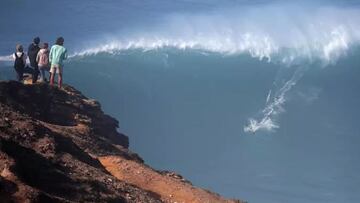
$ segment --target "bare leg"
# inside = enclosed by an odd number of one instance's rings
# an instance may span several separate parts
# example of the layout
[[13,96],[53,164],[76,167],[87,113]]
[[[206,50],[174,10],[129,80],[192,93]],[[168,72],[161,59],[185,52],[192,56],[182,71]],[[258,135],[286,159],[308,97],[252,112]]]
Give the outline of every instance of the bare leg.
[[62,86],[62,73],[59,73],[58,76],[58,87],[61,88]]
[[56,73],[50,73],[50,85],[53,86],[54,84],[54,74]]

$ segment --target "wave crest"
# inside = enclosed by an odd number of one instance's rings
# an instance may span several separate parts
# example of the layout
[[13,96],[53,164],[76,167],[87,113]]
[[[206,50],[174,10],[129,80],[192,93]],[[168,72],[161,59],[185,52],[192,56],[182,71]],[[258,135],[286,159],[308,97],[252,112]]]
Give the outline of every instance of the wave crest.
[[357,41],[352,41],[349,36],[348,31],[341,26],[331,30],[325,34],[323,40],[314,39],[306,44],[297,44],[285,46],[278,43],[268,35],[259,35],[250,32],[240,35],[236,38],[225,35],[221,38],[198,36],[188,39],[168,37],[154,37],[133,39],[124,41],[115,40],[76,52],[71,57],[82,56],[95,55],[99,53],[107,53],[114,54],[123,50],[140,49],[144,51],[155,50],[166,48],[175,48],[181,50],[192,49],[219,53],[228,55],[241,54],[248,54],[260,60],[266,59],[268,61],[280,62],[286,64],[292,64],[302,62],[312,63],[317,61],[321,61],[326,65],[336,62],[341,56],[345,56],[347,52],[353,44],[357,44]]
[[[115,54],[124,50],[139,49],[145,51],[172,48],[183,50],[191,49],[226,54],[248,54],[258,59],[281,63],[289,65],[304,63],[320,62],[325,65],[334,63],[341,57],[346,55],[349,49],[360,44],[360,25],[358,19],[360,19],[360,8],[334,7],[314,8],[305,6],[299,7],[283,4],[275,4],[263,6],[224,8],[211,12],[198,14],[190,13],[167,14],[162,22],[147,28],[136,28],[126,33],[121,32],[115,32],[109,36],[96,40],[82,48],[78,47],[72,52],[71,57],[91,55],[102,53]],[[8,60],[8,57],[0,57],[0,61]]]
[[222,10],[209,14],[177,14],[169,15],[163,23],[148,30],[140,30],[131,34],[119,34],[104,40],[100,40],[99,44],[87,47],[75,53],[74,56],[91,55],[104,52],[113,54],[119,51],[131,49],[154,50],[170,47],[182,50],[191,49],[228,54],[248,54],[256,58],[288,64],[307,62],[311,63],[320,61],[326,65],[336,62],[340,57],[345,56],[349,49],[360,42],[360,25],[356,19],[360,19],[360,9],[340,8],[331,7],[323,8],[317,8],[297,7],[285,5],[272,5],[258,8],[238,8]]

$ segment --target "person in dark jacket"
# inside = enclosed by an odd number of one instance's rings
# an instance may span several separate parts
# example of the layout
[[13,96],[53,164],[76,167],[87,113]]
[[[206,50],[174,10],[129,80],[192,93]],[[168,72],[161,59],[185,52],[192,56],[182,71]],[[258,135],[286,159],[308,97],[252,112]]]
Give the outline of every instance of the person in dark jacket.
[[26,63],[26,59],[27,57],[25,53],[23,51],[23,46],[19,44],[17,45],[16,46],[16,51],[12,56],[14,60],[14,68],[17,74],[17,79],[20,83],[23,79],[23,74]]
[[28,55],[30,63],[30,65],[33,70],[32,76],[33,76],[32,81],[33,83],[37,83],[36,82],[38,78],[39,72],[38,64],[36,60],[38,52],[40,51],[39,42],[40,44],[40,39],[41,38],[37,37],[35,39],[34,37],[33,43],[29,45],[28,50]]

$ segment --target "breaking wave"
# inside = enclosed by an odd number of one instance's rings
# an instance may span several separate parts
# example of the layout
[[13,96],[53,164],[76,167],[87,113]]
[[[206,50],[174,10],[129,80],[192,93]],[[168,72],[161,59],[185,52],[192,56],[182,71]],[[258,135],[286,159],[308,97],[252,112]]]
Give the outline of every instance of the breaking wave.
[[327,39],[319,43],[319,41],[305,45],[297,45],[293,47],[282,47],[269,36],[260,36],[249,32],[240,35],[235,40],[228,37],[221,38],[203,37],[195,37],[190,39],[158,37],[148,38],[142,38],[124,41],[114,41],[91,48],[76,52],[71,56],[82,56],[95,55],[99,53],[107,53],[114,54],[123,50],[136,49],[140,49],[144,51],[155,50],[166,48],[175,48],[181,50],[188,50],[186,49],[214,52],[227,55],[242,54],[248,54],[261,60],[265,59],[269,62],[271,61],[288,65],[302,63],[302,62],[311,63],[320,61],[325,65],[335,63],[341,56],[345,56],[350,47],[355,44],[349,39],[349,35],[343,27],[338,27],[323,33]]
[[8,62],[13,60],[11,56],[12,55],[7,55],[9,56],[0,56],[0,62]]
[[[346,56],[353,47],[358,47],[360,43],[360,9],[345,7],[313,7],[273,4],[274,5],[253,6],[229,8],[223,8],[200,14],[183,13],[169,14],[164,18],[162,22],[148,28],[134,29],[135,31],[125,33],[120,31],[109,34],[82,48],[78,47],[69,56],[74,59],[85,56],[90,56],[103,53],[115,55],[127,50],[140,50],[144,52],[151,50],[167,51],[168,48],[187,51],[187,50],[219,53],[225,55],[235,55],[246,54],[264,61],[287,66],[306,67],[310,64],[317,63],[323,66],[336,63],[339,58]],[[264,109],[254,118],[250,118],[248,123],[244,128],[245,132],[256,132],[260,130],[273,131],[281,126],[275,121],[279,114],[283,112],[287,94],[300,79],[305,72],[306,68],[296,68],[293,76],[280,86],[270,89]],[[1,56],[0,61],[8,61],[12,59],[8,56]]]
[[323,8],[312,8],[274,5],[257,8],[240,8],[223,10],[209,14],[174,14],[167,16],[163,23],[148,30],[125,35],[121,33],[107,37],[98,43],[75,52],[72,56],[92,55],[105,52],[113,54],[120,51],[129,49],[156,50],[169,47],[182,50],[191,49],[228,54],[248,54],[258,59],[288,64],[310,63],[321,61],[324,65],[335,63],[341,56],[345,56],[350,48],[359,44],[360,40],[360,25],[358,21],[360,17],[360,9],[340,8],[331,7]]
[[[298,6],[272,3],[274,4],[225,8],[221,8],[198,14],[190,13],[174,13],[165,15],[161,21],[150,27],[133,28],[132,31],[121,31],[104,34],[96,40],[92,40],[82,47],[76,46],[72,49],[71,56],[73,57],[106,53],[115,54],[124,50],[139,49],[144,51],[171,48],[183,50],[189,49],[213,52],[224,54],[249,54],[253,57],[268,61],[290,65],[295,64],[321,61],[324,65],[335,63],[341,56],[345,56],[352,47],[360,44],[360,9],[345,7],[322,7]],[[10,60],[8,56],[0,56],[0,61]]]

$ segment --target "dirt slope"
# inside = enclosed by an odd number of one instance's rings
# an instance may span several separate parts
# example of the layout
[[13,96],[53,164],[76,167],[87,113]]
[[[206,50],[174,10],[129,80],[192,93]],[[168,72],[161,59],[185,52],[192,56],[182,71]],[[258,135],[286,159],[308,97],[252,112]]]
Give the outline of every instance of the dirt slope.
[[229,203],[234,202],[239,202],[241,201],[227,200],[218,195],[202,189],[192,186],[190,182],[184,179],[179,175],[171,172],[165,173],[157,172],[147,166],[146,165],[131,161],[118,156],[106,156],[98,158],[100,161],[111,174],[119,179],[160,195],[161,199],[165,202],[169,202],[186,203],[184,202],[201,203],[225,202]]

